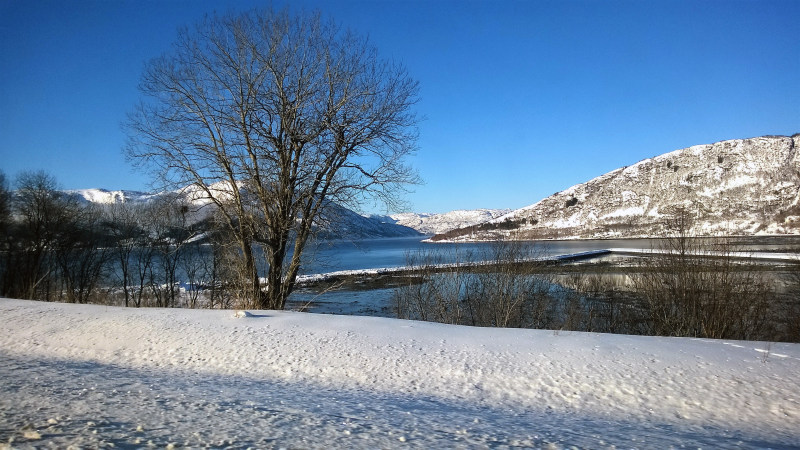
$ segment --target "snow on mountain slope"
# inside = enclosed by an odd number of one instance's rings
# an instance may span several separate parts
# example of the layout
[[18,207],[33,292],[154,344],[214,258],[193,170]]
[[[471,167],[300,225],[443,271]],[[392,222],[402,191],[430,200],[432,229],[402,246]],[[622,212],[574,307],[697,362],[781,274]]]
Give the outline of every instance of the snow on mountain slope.
[[138,191],[120,190],[92,189],[81,189],[79,190],[70,190],[64,191],[66,194],[75,196],[90,203],[104,204],[127,203],[125,202],[140,203],[145,202],[154,197],[154,194],[150,194]]
[[332,238],[361,239],[375,237],[408,237],[421,235],[418,231],[410,227],[400,224],[388,223],[358,214],[351,210],[338,205],[334,205],[321,220],[321,227],[325,230],[325,234]]
[[479,209],[475,210],[456,210],[446,213],[440,214],[418,213],[401,213],[384,216],[371,216],[386,223],[393,223],[412,228],[423,234],[432,235],[446,232],[455,229],[469,226],[486,222],[501,216],[510,212],[510,210],[500,209]]
[[582,184],[578,184],[529,206],[512,212],[481,226],[458,230],[433,238],[459,240],[507,237],[522,239],[648,237],[663,235],[667,219],[683,208],[693,220],[690,233],[697,235],[740,235],[800,233],[800,133],[791,137],[771,136],[726,141],[677,150],[612,171]]
[[[171,191],[165,191],[154,193],[149,193],[137,191],[122,190],[92,189],[67,190],[63,192],[85,202],[100,204],[130,203],[137,204],[147,203],[162,198],[171,196],[180,198],[195,206],[200,207],[208,205],[211,201],[203,190],[194,185],[190,185]],[[210,189],[214,195],[224,199],[226,195],[231,195],[230,183],[221,182],[211,184]]]
[[371,317],[337,316],[281,311],[250,311],[235,318],[234,311],[112,307],[0,299],[4,330],[0,340],[0,448],[166,448],[511,448],[791,448],[800,442],[800,387],[796,375],[800,369],[800,344],[636,336],[540,330],[479,328]]
[[[354,239],[359,239],[381,237],[396,237],[415,236],[421,234],[411,228],[400,224],[390,223],[362,216],[346,208],[334,204],[328,211],[326,217],[321,220],[324,235],[329,238]],[[194,186],[188,186],[177,190],[152,194],[134,191],[97,189],[68,190],[63,192],[85,202],[106,205],[118,203],[145,204],[162,197],[176,196],[185,200],[194,207],[192,222],[197,222],[207,217],[214,209],[209,207],[211,201],[203,191]],[[217,196],[224,196],[230,192],[230,184],[216,183],[210,187]]]

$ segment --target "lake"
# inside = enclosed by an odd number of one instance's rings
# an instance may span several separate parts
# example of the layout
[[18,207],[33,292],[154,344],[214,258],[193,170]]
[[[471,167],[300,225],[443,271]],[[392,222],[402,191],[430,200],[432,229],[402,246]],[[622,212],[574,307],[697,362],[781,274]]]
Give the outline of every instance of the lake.
[[[353,241],[327,241],[316,244],[305,255],[302,274],[311,274],[347,270],[369,269],[389,267],[398,267],[407,265],[408,255],[420,253],[432,254],[441,259],[442,263],[456,262],[472,253],[476,259],[491,253],[492,242],[446,243],[433,243],[423,242],[424,237],[404,237],[402,238],[383,238]],[[656,245],[657,240],[649,239],[608,239],[604,240],[538,241],[530,242],[536,255],[545,256],[568,254],[611,248],[650,248]]]
[[[423,242],[424,237],[405,237],[401,238],[382,238],[352,241],[324,241],[310,247],[305,256],[301,274],[323,273],[344,270],[352,270],[407,266],[407,255],[422,252],[433,254],[441,258],[442,263],[452,262],[471,253],[478,257],[490,253],[492,242],[449,243],[433,243]],[[593,240],[529,241],[537,255],[546,256],[569,254],[612,248],[648,249],[659,247],[659,239],[599,239]],[[800,247],[800,236],[729,237],[738,251],[784,251],[788,249]]]
[[[471,253],[477,261],[491,254],[492,243],[485,242],[455,243],[432,243],[422,242],[424,237],[385,238],[351,241],[324,241],[311,246],[304,258],[301,274],[311,274],[350,270],[398,267],[408,265],[408,254],[424,253],[434,255],[442,263],[462,261]],[[289,298],[290,309],[304,308],[310,311],[321,313],[354,314],[386,316],[393,316],[389,306],[394,288],[363,290],[339,290],[320,293],[310,289],[300,289]],[[593,240],[537,241],[529,243],[538,256],[562,255],[609,248],[659,248],[659,239],[600,239]],[[759,236],[728,238],[739,251],[770,251],[777,252],[800,247],[800,236]]]

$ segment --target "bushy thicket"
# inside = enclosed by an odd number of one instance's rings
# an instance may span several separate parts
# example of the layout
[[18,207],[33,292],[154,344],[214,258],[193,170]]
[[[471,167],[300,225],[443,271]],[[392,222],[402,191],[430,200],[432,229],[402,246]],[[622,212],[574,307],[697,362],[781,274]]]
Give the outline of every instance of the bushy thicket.
[[725,239],[694,238],[688,235],[691,219],[684,213],[671,219],[670,227],[671,233],[663,239],[657,256],[641,259],[639,271],[634,278],[634,290],[646,303],[651,334],[671,336],[688,336],[712,338],[751,339],[767,338],[773,333],[774,319],[769,312],[776,312],[778,305],[772,302],[775,293],[771,284],[765,279],[764,274],[752,261],[742,260],[733,257],[734,246]]

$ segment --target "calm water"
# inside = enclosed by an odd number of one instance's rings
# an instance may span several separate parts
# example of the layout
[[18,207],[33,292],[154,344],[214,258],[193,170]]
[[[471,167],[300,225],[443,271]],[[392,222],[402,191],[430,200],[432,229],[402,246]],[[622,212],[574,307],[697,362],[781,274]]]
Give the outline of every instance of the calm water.
[[[471,252],[476,260],[491,254],[491,243],[424,243],[420,237],[410,238],[388,238],[354,241],[337,241],[320,243],[308,251],[301,273],[307,274],[337,271],[403,266],[408,264],[408,255],[422,252],[437,255],[442,263],[464,260]],[[393,316],[390,306],[394,288],[359,291],[345,290],[320,293],[309,290],[300,290],[291,295],[289,308],[307,307],[309,311],[320,313]],[[603,240],[541,241],[531,243],[536,253],[541,256],[567,254],[610,248],[658,248],[659,242],[655,239],[609,239]],[[752,237],[734,239],[737,250],[779,251],[800,247],[800,237]]]
[[[301,272],[305,274],[321,273],[342,270],[351,270],[402,266],[407,265],[407,255],[421,252],[437,254],[443,263],[453,262],[457,259],[463,260],[470,252],[478,259],[491,253],[491,243],[430,243],[422,242],[422,237],[410,238],[385,238],[354,241],[336,241],[319,243],[307,252],[304,265]],[[535,254],[543,256],[569,254],[611,248],[656,248],[660,245],[658,239],[605,239],[601,240],[541,241],[532,242]],[[737,250],[785,251],[789,248],[800,246],[800,237],[760,237],[734,238],[734,244]]]
[[[342,241],[324,242],[317,245],[307,253],[302,271],[303,274],[322,273],[343,270],[352,270],[403,266],[408,264],[408,255],[423,253],[435,255],[440,258],[442,263],[454,262],[458,259],[464,260],[471,253],[477,260],[491,253],[491,243],[425,243],[421,237],[411,238],[388,238],[353,241]],[[542,241],[532,243],[535,254],[544,256],[575,253],[614,247],[635,248],[649,248],[653,241],[644,239],[632,240],[596,240],[574,241]]]

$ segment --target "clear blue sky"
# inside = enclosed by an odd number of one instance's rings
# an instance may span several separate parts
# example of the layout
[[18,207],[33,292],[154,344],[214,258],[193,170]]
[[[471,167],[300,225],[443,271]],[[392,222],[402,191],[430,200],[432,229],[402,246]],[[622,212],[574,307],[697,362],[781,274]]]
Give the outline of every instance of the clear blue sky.
[[[426,183],[407,196],[415,212],[445,212],[452,209],[517,208],[621,166],[679,148],[729,139],[800,132],[800,1],[457,1],[420,1],[292,1],[293,8],[320,9],[344,26],[368,35],[382,56],[402,61],[422,86],[417,112],[427,118],[420,126],[419,152],[411,161]],[[266,2],[146,1],[50,1],[0,0],[0,169],[12,178],[22,170],[42,169],[53,174],[64,188],[148,189],[148,175],[133,171],[120,153],[125,139],[119,124],[138,99],[137,83],[144,61],[169,49],[179,25],[191,24],[208,12],[246,9]]]

